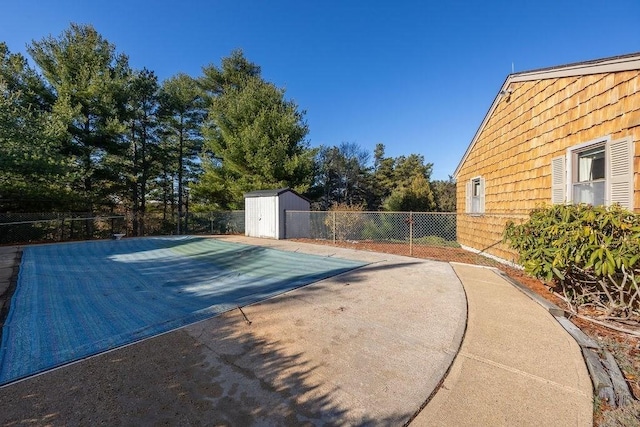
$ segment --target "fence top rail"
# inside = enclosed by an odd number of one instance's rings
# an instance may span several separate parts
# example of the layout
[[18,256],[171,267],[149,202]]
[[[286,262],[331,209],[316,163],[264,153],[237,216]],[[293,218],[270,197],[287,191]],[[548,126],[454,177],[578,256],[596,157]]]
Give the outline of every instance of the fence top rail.
[[324,211],[316,210],[310,210],[306,211],[296,210],[286,210],[286,212],[295,213],[338,213],[361,214],[430,214],[445,215],[449,215],[458,214],[455,212],[433,212],[411,211],[361,211],[333,210],[322,210]]
[[325,210],[321,211],[317,210],[286,210],[286,213],[308,213],[327,214],[334,213],[359,215],[360,214],[373,214],[388,215],[395,214],[410,215],[408,214],[417,215],[444,215],[449,216],[453,215],[464,216],[519,216],[528,216],[530,212],[529,211],[513,212],[487,212],[482,214],[459,212],[436,212],[414,211],[367,211]]
[[73,221],[99,220],[116,219],[124,219],[124,216],[97,216],[95,217],[63,217],[52,219],[44,219],[27,221],[5,222],[0,222],[0,226],[8,226],[26,224],[33,224],[45,222]]
[[[189,214],[199,215],[216,214],[240,213],[244,213],[244,210],[221,210],[217,211],[190,211]],[[160,213],[162,212],[158,212],[156,213]]]

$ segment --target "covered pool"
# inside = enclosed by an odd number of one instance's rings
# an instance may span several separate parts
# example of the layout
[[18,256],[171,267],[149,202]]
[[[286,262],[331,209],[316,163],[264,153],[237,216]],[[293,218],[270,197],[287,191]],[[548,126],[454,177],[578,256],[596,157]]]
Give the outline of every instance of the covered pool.
[[363,262],[284,251],[217,240],[213,238],[179,236],[70,243],[25,247],[17,285],[2,333],[0,352],[0,384],[5,384],[27,376],[174,329],[215,315],[222,312],[259,301],[289,290],[363,266]]

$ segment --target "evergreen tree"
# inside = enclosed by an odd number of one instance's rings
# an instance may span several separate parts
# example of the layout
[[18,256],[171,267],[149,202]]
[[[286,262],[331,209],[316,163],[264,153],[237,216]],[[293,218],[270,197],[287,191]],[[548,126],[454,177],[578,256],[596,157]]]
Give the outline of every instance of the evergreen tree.
[[372,188],[371,171],[368,165],[369,161],[369,153],[354,143],[343,143],[339,146],[327,147],[321,147],[316,157],[317,169],[313,192],[320,200],[319,205],[320,209],[327,209],[334,205],[361,205],[371,210]]
[[12,54],[4,42],[0,44],[0,211],[38,211],[54,209],[62,206],[72,198],[65,185],[69,164],[60,152],[59,139],[63,129],[54,121],[50,112],[54,97],[34,70],[29,67],[25,58],[19,54]]
[[133,235],[143,235],[145,229],[144,222],[148,189],[150,180],[157,174],[157,160],[159,156],[158,144],[158,133],[159,121],[158,117],[159,101],[159,86],[157,78],[153,72],[145,69],[132,74],[128,81],[127,88],[127,138],[129,145],[129,151],[126,163],[128,167],[127,180],[127,195],[126,199],[130,199],[133,221]]
[[234,51],[230,57],[223,59],[221,69],[212,65],[204,69],[204,75],[200,82],[208,97],[208,116],[203,130],[204,140],[204,174],[200,183],[194,187],[194,194],[205,204],[226,209],[243,207],[243,193],[254,190],[284,187],[290,187],[301,193],[308,191],[313,175],[313,150],[308,149],[308,144],[305,139],[309,129],[303,119],[304,114],[293,101],[285,99],[283,90],[262,79],[259,67],[248,61],[240,51]]
[[40,69],[55,98],[52,111],[60,123],[66,124],[67,135],[63,150],[70,158],[75,170],[72,189],[82,195],[85,209],[91,212],[101,205],[114,205],[121,162],[117,159],[126,153],[127,145],[122,137],[124,130],[122,119],[124,114],[125,86],[129,71],[127,56],[115,54],[115,47],[102,37],[92,26],[73,24],[58,38],[48,37],[31,45],[27,50]]
[[436,202],[430,182],[430,177],[433,164],[425,163],[423,155],[412,154],[395,158],[384,158],[384,147],[381,143],[376,148],[376,169],[374,173],[376,187],[383,209],[393,211],[433,211],[436,207]]
[[403,184],[394,189],[389,197],[385,200],[384,205],[385,210],[390,211],[407,211],[426,212],[433,211],[436,206],[433,193],[428,180],[421,174],[416,174],[411,179],[408,184]]
[[436,203],[437,210],[441,212],[456,212],[456,183],[452,176],[449,176],[447,180],[437,180],[432,182],[432,186]]
[[205,114],[202,93],[196,81],[187,75],[181,73],[163,82],[160,100],[161,108],[160,113],[162,121],[161,164],[162,172],[161,179],[163,190],[163,198],[164,214],[166,219],[168,205],[174,206],[174,202],[177,197],[177,210],[178,214],[177,229],[178,234],[184,233],[185,226],[183,222],[184,216],[186,190],[199,174],[200,167],[198,155],[202,147],[202,138],[200,132]]
[[372,210],[377,210],[381,208],[383,203],[390,195],[393,190],[396,186],[395,167],[396,160],[393,158],[385,157],[385,146],[381,143],[377,143],[374,152],[374,170],[371,178],[372,184],[372,192],[373,196],[370,205]]

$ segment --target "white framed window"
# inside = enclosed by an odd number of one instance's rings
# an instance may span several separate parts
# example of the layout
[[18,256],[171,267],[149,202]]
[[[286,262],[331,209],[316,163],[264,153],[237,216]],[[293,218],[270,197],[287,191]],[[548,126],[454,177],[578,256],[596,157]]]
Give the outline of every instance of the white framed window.
[[467,182],[466,191],[466,212],[474,214],[483,214],[485,210],[484,204],[485,196],[485,180],[481,177],[474,177]]
[[568,148],[565,156],[555,157],[552,161],[552,203],[583,203],[593,205],[609,205],[617,203],[628,209],[633,209],[633,145],[630,138],[626,138],[612,141],[609,137],[604,137]]
[[593,205],[605,205],[606,180],[605,171],[605,142],[586,147],[586,149],[580,150],[575,150],[570,153],[572,170],[571,185],[571,198],[573,204],[583,203]]

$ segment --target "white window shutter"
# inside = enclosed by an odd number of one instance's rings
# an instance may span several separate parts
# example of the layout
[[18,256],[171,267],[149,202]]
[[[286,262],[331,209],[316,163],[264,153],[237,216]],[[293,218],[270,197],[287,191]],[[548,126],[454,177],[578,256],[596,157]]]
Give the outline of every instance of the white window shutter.
[[551,171],[551,178],[552,184],[551,193],[551,204],[564,204],[566,200],[566,183],[565,156],[552,158]]
[[480,187],[479,191],[480,195],[479,212],[480,213],[485,213],[485,179],[481,177],[479,179],[480,183]]
[[472,182],[471,180],[466,183],[465,205],[465,212],[470,214],[471,210],[472,190]]
[[611,141],[607,146],[609,163],[608,174],[608,180],[609,204],[618,204],[627,209],[633,210],[633,145],[630,138]]

